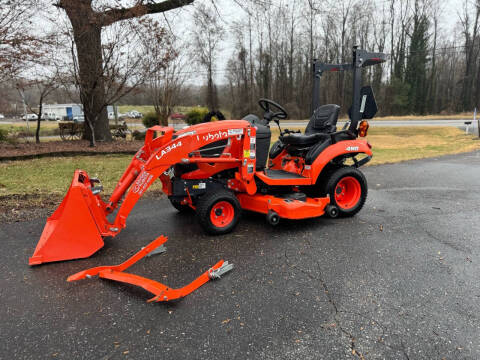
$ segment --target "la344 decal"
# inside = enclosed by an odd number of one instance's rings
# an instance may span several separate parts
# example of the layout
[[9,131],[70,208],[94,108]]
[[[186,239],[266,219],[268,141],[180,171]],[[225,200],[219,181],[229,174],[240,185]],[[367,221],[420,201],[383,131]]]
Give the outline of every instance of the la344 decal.
[[178,142],[168,146],[159,153],[161,154],[157,154],[156,157],[157,160],[161,160],[162,158],[173,150],[182,146],[182,142],[180,141],[178,141]]

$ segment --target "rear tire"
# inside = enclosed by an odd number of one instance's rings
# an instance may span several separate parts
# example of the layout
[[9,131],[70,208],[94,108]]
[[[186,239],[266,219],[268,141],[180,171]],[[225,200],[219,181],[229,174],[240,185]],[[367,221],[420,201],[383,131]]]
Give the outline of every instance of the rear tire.
[[238,200],[232,192],[225,190],[221,190],[203,195],[198,201],[196,210],[199,223],[206,232],[213,235],[217,235],[226,234],[232,231],[238,223],[240,218],[242,209]]
[[339,216],[345,217],[349,217],[353,216],[359,212],[366,202],[368,191],[368,185],[365,177],[361,171],[352,167],[345,167],[339,169],[332,173],[326,184],[325,190],[330,197],[330,203],[338,208],[339,212]]

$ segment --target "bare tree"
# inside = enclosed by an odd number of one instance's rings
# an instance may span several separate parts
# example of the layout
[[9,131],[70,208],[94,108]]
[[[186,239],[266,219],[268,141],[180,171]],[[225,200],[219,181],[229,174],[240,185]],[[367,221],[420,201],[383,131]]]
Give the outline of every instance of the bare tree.
[[195,53],[198,57],[198,61],[205,69],[207,73],[207,105],[210,111],[218,110],[218,100],[215,85],[213,79],[213,74],[215,70],[215,60],[218,56],[220,51],[219,47],[224,33],[224,28],[219,24],[218,15],[216,11],[213,7],[209,7],[203,4],[199,4],[196,9],[194,16],[194,20],[195,28],[193,34],[196,49]]
[[[479,52],[476,47],[479,40],[477,36],[479,30],[480,8],[480,0],[475,1],[475,11],[472,12],[469,6],[469,2],[465,1],[464,6],[463,13],[460,18],[463,29],[465,53],[465,71],[462,83],[462,90],[461,94],[462,102],[460,110],[466,111],[471,109],[472,97],[472,88],[476,58],[475,54]],[[473,25],[472,23],[471,14],[473,13]]]
[[[35,78],[27,80],[28,79],[19,80],[17,83],[17,88],[20,93],[27,108],[30,113],[36,114],[37,118],[35,137],[36,144],[40,143],[40,133],[41,121],[44,120],[43,115],[43,111],[44,103],[52,92],[56,90],[59,86],[58,78],[56,73],[50,74],[43,70],[42,73],[35,76]],[[32,92],[29,97],[24,94],[28,92]]]
[[[106,112],[108,106],[116,103],[125,96],[135,91],[149,79],[153,74],[162,69],[169,60],[172,52],[166,31],[157,21],[147,18],[138,20],[134,19],[125,21],[121,24],[113,24],[104,31],[104,41],[101,48],[102,58],[101,72],[95,66],[82,70],[80,63],[81,57],[77,51],[78,46],[75,45],[75,35],[71,33],[70,53],[74,64],[67,63],[62,65],[64,72],[63,78],[64,88],[74,96],[71,92],[73,84],[78,91],[85,115],[86,137],[90,142],[90,146],[95,146],[97,140],[105,141],[111,138],[109,123],[100,120]],[[154,59],[145,53],[142,44],[148,44],[150,48],[162,49]],[[99,85],[103,94],[100,99],[90,96],[98,91]],[[98,138],[99,130],[103,135]],[[93,53],[91,61],[96,61],[93,57]],[[87,73],[87,81],[84,80]],[[103,134],[104,130],[108,132]]]
[[6,0],[0,0],[0,80],[4,80],[7,78],[13,78],[20,70],[25,63],[38,55],[38,47],[41,43],[37,36],[31,32],[32,26],[31,16],[37,7],[36,1],[32,0],[20,0],[16,1]]
[[164,63],[164,65],[156,71],[150,74],[147,83],[148,91],[154,106],[155,111],[161,125],[168,126],[168,118],[172,115],[174,107],[179,103],[186,78],[186,74],[185,70],[186,66],[185,52],[186,52],[185,46],[182,46],[178,43],[173,43],[175,50],[171,52],[171,56],[165,62],[165,55],[161,48],[157,47],[151,47],[150,43],[144,44],[148,47],[146,53],[154,63]]
[[74,43],[74,53],[76,57],[76,67],[81,97],[86,117],[93,130],[95,139],[105,141],[110,141],[111,137],[105,105],[110,100],[115,99],[108,96],[105,81],[105,71],[109,67],[104,64],[110,60],[105,58],[105,48],[102,44],[102,30],[114,24],[131,19],[140,18],[148,14],[161,13],[193,3],[193,0],[169,0],[158,2],[147,0],[113,1],[75,0],[58,0],[56,6],[64,10],[70,21],[72,28]]

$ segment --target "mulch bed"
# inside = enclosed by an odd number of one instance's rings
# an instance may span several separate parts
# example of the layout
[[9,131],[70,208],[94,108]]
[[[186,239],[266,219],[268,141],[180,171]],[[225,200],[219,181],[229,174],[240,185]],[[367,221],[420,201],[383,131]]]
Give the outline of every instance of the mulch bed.
[[[0,196],[0,224],[7,223],[29,221],[39,218],[48,218],[60,204],[63,199],[63,195],[51,195],[47,197],[34,194],[18,194],[14,195]],[[163,195],[162,190],[153,190],[146,192],[144,197],[160,199]],[[109,194],[106,194],[102,197],[105,202],[109,199]]]
[[31,143],[20,143],[14,144],[0,143],[0,161],[11,160],[24,160],[34,158],[50,156],[92,155],[115,154],[134,154],[143,146],[143,141],[114,141],[110,143],[104,143],[98,142],[96,147],[93,148],[89,147],[89,142],[85,140],[79,140],[77,141],[58,141],[44,142],[39,144]]
[[47,197],[41,197],[34,195],[9,195],[5,196],[0,196],[0,223],[7,223],[25,221],[31,220],[40,217],[46,218],[46,217],[50,216],[62,200],[62,197],[57,195]]

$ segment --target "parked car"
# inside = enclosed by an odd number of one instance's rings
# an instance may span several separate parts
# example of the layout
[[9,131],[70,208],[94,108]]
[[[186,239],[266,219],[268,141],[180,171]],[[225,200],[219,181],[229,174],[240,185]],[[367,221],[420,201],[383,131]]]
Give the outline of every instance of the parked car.
[[4,119],[6,117],[2,114],[0,114],[0,119]]
[[130,118],[142,118],[143,116],[143,114],[135,110],[130,110],[132,111],[127,112],[125,115]]
[[73,117],[73,121],[76,123],[82,123],[86,120],[85,119],[84,115],[77,115]]
[[26,121],[27,120],[37,120],[38,118],[39,117],[35,114],[27,114],[22,116],[22,120]]
[[56,113],[44,113],[43,116],[44,119],[51,121],[56,121],[61,120],[61,118],[60,116],[55,114]]
[[[111,120],[115,120],[115,113],[113,112],[109,112],[108,115],[108,119]],[[117,114],[119,120],[122,119],[126,118],[126,114],[118,113]]]

